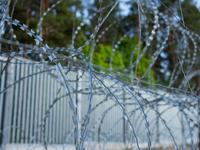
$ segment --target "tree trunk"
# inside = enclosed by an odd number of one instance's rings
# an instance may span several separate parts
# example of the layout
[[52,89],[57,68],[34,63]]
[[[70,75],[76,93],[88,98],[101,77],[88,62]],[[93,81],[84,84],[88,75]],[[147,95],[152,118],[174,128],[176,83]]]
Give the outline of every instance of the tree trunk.
[[[28,29],[29,27],[29,0],[26,2],[26,25]],[[27,33],[28,33],[26,29],[25,34],[26,38],[28,36]],[[24,51],[26,51],[26,47],[24,47]],[[26,58],[25,52],[24,54],[24,58]],[[29,44],[27,42],[24,43]]]
[[[44,44],[47,44],[47,39],[43,36],[50,34],[48,33],[49,31],[49,27],[48,29],[49,22],[48,24],[45,28],[44,26],[42,32],[42,37],[44,40]],[[42,13],[44,13],[49,7],[49,0],[42,0]]]

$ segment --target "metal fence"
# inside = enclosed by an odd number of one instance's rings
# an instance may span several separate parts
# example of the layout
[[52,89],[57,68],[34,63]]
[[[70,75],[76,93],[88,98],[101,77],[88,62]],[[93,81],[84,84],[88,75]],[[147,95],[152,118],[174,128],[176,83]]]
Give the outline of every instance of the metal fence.
[[[0,142],[5,144],[10,143],[11,145],[15,143],[20,144],[25,144],[29,143],[38,144],[42,144],[46,142],[48,144],[74,144],[74,124],[72,118],[73,114],[69,105],[69,97],[66,93],[64,87],[61,83],[59,78],[59,74],[53,67],[49,66],[45,67],[45,65],[22,58],[16,57],[9,65],[6,71],[3,71],[0,82]],[[101,141],[101,143],[105,142],[124,142],[125,146],[128,137],[127,135],[131,133],[122,111],[114,101],[110,99],[109,95],[96,80],[94,82],[92,102],[90,117],[90,121],[88,127],[88,131],[89,131],[86,142],[94,142]],[[156,106],[157,111],[160,113],[167,123],[167,125],[171,130],[176,140],[180,142],[184,136],[188,134],[190,130],[186,130],[180,134],[181,129],[185,129],[183,119],[180,119],[179,111],[177,108],[170,106],[166,102],[162,101],[158,102],[153,100],[159,98],[152,94],[148,94],[141,89],[137,89],[134,87],[137,93],[139,90],[143,97]],[[125,91],[112,81],[109,79],[103,78],[103,83],[113,91],[121,103],[126,102],[125,111],[129,113],[135,126],[134,125],[135,130],[139,136],[138,137],[140,143],[145,143],[147,140],[145,129],[146,124],[142,121],[144,120],[140,110],[136,105],[129,93]],[[87,73],[83,75],[81,71],[77,68],[67,73],[68,83],[72,88],[70,92],[72,97],[76,101],[79,118],[83,118],[87,113],[89,104],[88,97],[89,90],[88,87],[90,85]],[[163,142],[169,144],[171,138],[169,133],[166,129],[165,124],[158,120],[158,118],[154,111],[147,109],[149,123],[151,124],[152,137],[157,141]],[[6,63],[7,58],[0,57],[0,65],[1,73]],[[198,132],[194,128],[194,140],[197,141],[196,135]],[[177,95],[165,92],[167,96],[175,97]],[[163,90],[156,90],[163,95]],[[44,118],[48,115],[47,119],[44,122]],[[131,135],[130,138],[135,139]],[[64,73],[66,74],[67,68]]]
[[[0,98],[0,126],[5,136],[1,136],[1,141],[4,137],[4,142],[9,143],[29,143],[33,135],[38,131],[38,132],[34,138],[33,143],[42,143],[45,139],[48,143],[59,144],[67,142],[73,144],[74,142],[73,138],[69,137],[69,132],[73,129],[72,114],[69,104],[69,100],[60,81],[57,77],[58,73],[53,69],[49,71],[45,70],[44,66],[38,63],[32,62],[22,58],[17,58],[10,63],[6,71],[3,71],[0,82],[0,89],[1,93]],[[104,123],[102,125],[101,133],[107,133],[109,129],[108,127],[113,125],[122,114],[122,113],[118,108],[114,107],[109,112],[104,119]],[[106,103],[98,104],[102,107],[98,107],[92,112],[89,127],[92,129],[98,119],[108,108],[115,103],[112,101],[106,101]],[[78,71],[72,71],[68,73],[68,79],[71,80],[71,86],[77,90],[88,87],[89,83],[87,83],[87,76],[85,76],[78,82],[75,81],[78,76]],[[86,114],[88,109],[87,98],[87,94],[81,94],[74,91],[72,97],[78,100],[79,115],[82,117]],[[124,130],[123,121],[117,124],[111,135],[120,135],[119,137],[115,136],[110,138],[110,141],[115,142],[119,142],[123,141],[122,133]],[[49,109],[55,99],[59,99],[50,111],[50,114],[46,121],[45,127],[44,128],[40,126],[42,120],[45,116],[46,111]],[[92,102],[93,107],[107,97],[106,96],[96,94]],[[0,70],[2,71],[6,63],[7,58],[0,57]],[[99,140],[96,134],[90,134],[90,139],[94,141]]]

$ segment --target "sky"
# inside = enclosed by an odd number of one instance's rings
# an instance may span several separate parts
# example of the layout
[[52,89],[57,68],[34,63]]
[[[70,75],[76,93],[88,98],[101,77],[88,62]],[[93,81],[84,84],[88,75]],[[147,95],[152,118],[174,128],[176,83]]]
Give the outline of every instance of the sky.
[[[127,15],[129,13],[129,9],[128,5],[123,4],[125,3],[120,3],[120,6],[122,10],[123,10],[122,15]],[[195,0],[193,1],[197,3],[197,7],[200,9],[200,0]],[[181,1],[182,1],[183,0],[181,0]]]
[[[124,16],[128,15],[129,11],[130,5],[126,5],[126,4],[122,2],[123,1],[124,1],[124,2],[128,0],[123,0],[120,3],[120,7],[122,10],[122,15],[126,15]],[[86,7],[87,6],[89,5],[87,4],[90,4],[95,0],[89,0],[84,3]],[[194,0],[197,4],[197,6],[200,10],[200,0]],[[86,10],[84,12],[85,16],[86,19],[88,15],[88,13]],[[88,19],[84,21],[88,22],[86,23],[89,23],[89,20]],[[80,15],[79,13],[78,16]]]
[[197,2],[197,7],[200,8],[200,0],[195,0],[193,1]]

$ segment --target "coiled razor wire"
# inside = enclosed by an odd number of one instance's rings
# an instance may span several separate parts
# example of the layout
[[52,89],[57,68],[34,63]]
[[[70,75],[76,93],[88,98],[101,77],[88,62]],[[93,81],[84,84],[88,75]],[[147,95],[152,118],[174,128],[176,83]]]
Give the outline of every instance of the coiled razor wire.
[[[82,21],[75,30],[75,21],[73,27],[72,43],[71,47],[59,47],[53,48],[44,44],[41,35],[43,19],[52,9],[57,7],[63,0],[58,1],[44,12],[37,25],[37,36],[34,30],[29,30],[27,25],[21,24],[19,20],[13,19],[6,14],[9,4],[7,1],[2,0],[0,3],[1,12],[0,29],[0,35],[4,34],[5,23],[11,24],[27,32],[28,35],[34,39],[36,45],[25,44],[18,42],[15,34],[13,34],[15,41],[1,38],[0,42],[5,44],[12,45],[19,47],[19,52],[13,51],[5,52],[2,48],[0,52],[2,60],[3,66],[1,70],[1,82],[3,82],[3,77],[7,67],[12,64],[16,66],[27,65],[35,67],[33,74],[31,71],[22,76],[18,76],[14,82],[1,88],[0,92],[0,96],[4,94],[13,87],[27,80],[31,86],[30,79],[44,75],[49,75],[55,82],[60,84],[55,98],[51,101],[47,102],[47,106],[40,115],[40,122],[33,127],[33,133],[28,137],[24,127],[12,125],[4,127],[0,132],[2,139],[1,149],[9,142],[5,140],[6,138],[5,131],[9,129],[16,130],[24,137],[17,137],[16,143],[20,143],[20,138],[27,141],[27,149],[31,148],[37,139],[46,149],[56,143],[47,140],[47,130],[48,120],[58,103],[63,99],[67,101],[71,109],[73,126],[70,130],[57,133],[63,140],[62,145],[64,149],[72,143],[76,150],[92,149],[96,141],[97,148],[106,149],[106,145],[113,140],[119,143],[124,141],[124,149],[129,147],[139,150],[146,147],[150,149],[154,148],[159,143],[157,140],[158,136],[169,137],[166,141],[171,141],[171,145],[175,149],[179,149],[181,145],[189,142],[191,150],[197,148],[197,131],[199,128],[199,117],[198,106],[199,100],[198,93],[200,86],[190,87],[190,80],[195,77],[200,75],[200,71],[195,69],[195,64],[199,58],[198,41],[200,37],[180,22],[176,16],[174,18],[159,11],[156,5],[152,0],[144,1],[137,1],[139,19],[140,25],[126,31],[120,39],[116,42],[114,37],[110,58],[110,68],[105,68],[92,64],[95,48],[101,41],[102,36],[106,35],[107,31],[115,25],[125,20],[129,16],[123,16],[115,21],[103,30],[99,30],[103,24],[119,3],[123,3],[125,1],[118,0],[106,6],[102,6],[103,0],[99,1],[100,7],[96,12],[87,18],[92,19],[99,14],[98,21],[94,29],[94,31],[83,45],[75,49],[74,48],[75,37],[86,23]],[[176,44],[176,49],[177,58],[182,57],[176,63],[170,78],[169,86],[147,82],[145,79],[149,73],[164,49],[169,47],[172,44]],[[118,72],[113,69],[112,64],[114,53],[125,38],[135,34],[144,29],[146,35],[141,39],[141,43],[146,43],[139,55],[139,50],[140,44],[133,48],[133,40],[129,51],[131,51],[130,64],[123,72]],[[138,76],[133,76],[133,68],[136,67],[136,73],[138,64],[149,50],[154,41],[156,43],[156,49],[150,59],[150,62],[146,72],[142,76],[140,80]],[[174,124],[170,123],[175,119],[171,117],[166,118],[165,114],[177,117],[178,113],[172,114],[173,111],[179,112],[184,118],[179,128],[183,128],[184,132],[173,128]],[[27,55],[32,53],[47,55],[50,61],[45,61],[42,55],[40,57],[42,61],[38,62],[33,60]],[[162,122],[163,126],[162,130],[155,134],[156,126],[157,122]],[[79,112],[79,101],[86,106],[83,114]],[[170,32],[174,32],[176,40],[172,42],[168,41]],[[125,132],[114,132],[120,125],[124,126]],[[190,53],[189,42],[191,40],[194,47],[192,57]],[[116,120],[112,119],[111,112],[114,110],[118,115]],[[73,79],[69,77],[71,72],[77,72],[77,78]],[[174,83],[178,84],[177,79],[184,74],[178,87],[173,87]],[[178,137],[177,134],[188,135],[182,142]],[[155,18],[148,20],[146,15],[149,11]],[[86,54],[81,52],[87,45],[91,46]],[[153,22],[153,26],[151,32],[147,32],[149,27],[148,22]],[[61,66],[61,61],[68,61],[70,65],[66,66]],[[102,11],[109,9],[108,13],[104,17]],[[105,126],[109,120],[114,120],[111,125]],[[135,61],[133,56],[138,48],[138,53]],[[24,55],[27,56],[26,62],[20,58]],[[30,89],[24,89],[24,93],[31,93]],[[82,95],[81,99],[77,97],[71,95],[76,94]],[[98,109],[102,109],[101,113],[95,116]],[[68,56],[58,52],[69,52]],[[166,107],[161,112],[158,107]],[[178,38],[179,34],[183,37],[180,41]],[[37,136],[42,130],[42,137]],[[75,57],[83,59],[78,61]],[[64,90],[64,95],[59,91]],[[14,115],[15,122],[18,118]],[[105,71],[97,71],[99,68]],[[184,122],[188,127],[184,128]],[[162,24],[167,26],[163,29]],[[148,10],[143,10],[144,6]],[[72,86],[75,82],[76,87]],[[50,139],[57,138],[52,136]],[[131,1],[130,5],[135,3]],[[128,74],[131,70],[131,76]],[[183,64],[187,66],[183,68]],[[109,71],[109,74],[104,73]],[[127,79],[132,82],[127,82]],[[122,140],[123,136],[125,140]]]

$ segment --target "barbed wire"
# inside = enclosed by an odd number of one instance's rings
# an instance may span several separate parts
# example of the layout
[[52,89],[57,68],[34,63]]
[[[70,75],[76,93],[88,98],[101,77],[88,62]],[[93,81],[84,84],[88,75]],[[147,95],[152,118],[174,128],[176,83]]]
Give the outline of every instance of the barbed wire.
[[[88,39],[79,48],[74,48],[75,40],[78,33],[86,23],[84,21],[77,25],[74,18],[72,40],[70,47],[49,47],[48,44],[44,44],[41,34],[44,17],[53,9],[55,9],[64,1],[60,0],[55,3],[42,14],[37,25],[36,33],[25,24],[20,24],[20,21],[11,17],[6,13],[9,8],[9,3],[4,0],[0,3],[1,12],[0,29],[1,38],[0,43],[18,48],[15,52],[12,47],[9,51],[5,51],[2,46],[0,51],[1,75],[1,86],[8,68],[12,65],[17,66],[33,67],[33,72],[27,69],[24,74],[21,67],[21,75],[17,75],[12,83],[3,85],[0,89],[0,96],[6,94],[9,89],[19,86],[24,93],[23,98],[23,109],[29,109],[31,97],[37,101],[38,97],[34,95],[30,96],[31,90],[24,88],[28,84],[33,86],[32,78],[36,78],[42,81],[42,77],[50,76],[53,82],[58,84],[60,88],[51,87],[51,93],[46,93],[49,99],[46,99],[40,95],[43,105],[37,107],[45,106],[39,115],[37,123],[33,121],[31,127],[33,131],[30,135],[26,130],[29,126],[18,122],[16,126],[11,124],[0,129],[0,134],[2,138],[1,149],[8,143],[5,136],[11,136],[5,134],[7,129],[17,130],[12,138],[17,137],[16,143],[27,141],[27,150],[37,141],[41,142],[46,150],[49,145],[54,144],[54,140],[58,135],[62,140],[63,150],[72,140],[76,150],[91,149],[96,136],[98,145],[100,149],[106,149],[106,144],[113,140],[119,142],[123,136],[125,148],[131,147],[139,150],[145,146],[152,150],[158,142],[158,136],[169,136],[174,149],[180,149],[180,140],[174,132],[172,120],[180,114],[183,118],[180,127],[184,127],[184,133],[176,129],[179,134],[190,135],[183,141],[181,141],[182,145],[190,140],[190,149],[197,149],[197,131],[199,128],[199,85],[195,84],[192,89],[190,81],[195,77],[200,76],[200,71],[196,69],[195,63],[197,63],[199,57],[198,46],[198,42],[200,36],[185,26],[184,20],[180,21],[176,15],[167,8],[173,16],[160,12],[155,2],[151,0],[145,1],[142,0],[135,2],[137,6],[138,25],[124,32],[120,38],[113,37],[109,66],[109,68],[105,68],[92,64],[94,58],[96,47],[101,41],[102,35],[106,36],[107,32],[122,22],[134,13],[119,18],[103,29],[100,28],[113,12],[117,5],[125,1],[118,0],[103,7],[103,0],[99,1],[100,8],[94,13],[86,18],[93,19],[96,15],[98,21]],[[175,57],[179,60],[176,61],[169,77],[169,85],[164,85],[153,82],[153,83],[146,80],[147,75],[151,77],[152,68],[159,58],[170,45],[176,45]],[[73,121],[73,126],[67,131],[60,130],[55,136],[48,133],[48,124],[51,124],[49,120],[55,108],[59,109],[58,104],[62,101],[66,101],[71,110],[71,118],[66,118]],[[120,45],[126,37],[132,38],[139,35],[137,45],[131,39],[131,47],[126,51],[130,51],[130,65],[125,68],[123,72],[119,72],[113,69],[113,61],[114,53],[119,50]],[[35,41],[35,45],[20,43],[15,35],[13,26],[25,32]],[[144,74],[137,76],[138,65],[149,51],[154,44],[156,48],[150,55],[149,63]],[[12,35],[11,40],[5,39],[2,37],[6,23],[11,26]],[[28,54],[36,54],[41,60],[40,62],[33,60]],[[155,134],[156,126],[161,121],[163,129]],[[14,122],[18,121],[17,110],[10,116],[14,118]],[[124,132],[115,132],[120,124],[124,127]],[[169,40],[170,32],[174,33],[174,41]],[[41,82],[39,92],[42,93],[45,86]],[[111,115],[113,111],[118,115],[114,120]],[[89,46],[87,53],[83,54],[83,49],[87,46]],[[164,114],[174,115],[174,117],[165,118]],[[63,61],[68,61],[68,66],[61,65]],[[148,12],[153,15],[153,19],[147,17]],[[72,78],[69,74],[76,73],[76,77]],[[29,94],[29,99],[25,100],[26,94]],[[85,106],[83,111],[81,108],[80,103]],[[110,126],[106,126],[106,122],[111,122]],[[192,43],[193,50],[188,46]],[[23,113],[21,118],[25,118],[25,113]],[[183,123],[188,125],[186,130]],[[106,16],[102,13],[107,10]],[[21,56],[26,56],[26,59],[22,59]],[[166,107],[161,111],[157,109]],[[134,54],[138,57],[134,60]],[[69,53],[66,56],[63,52]],[[133,5],[133,1],[128,5]],[[146,34],[141,34],[143,30]],[[56,94],[52,94],[54,89]],[[171,110],[176,110],[174,114]],[[159,2],[166,7],[160,0]],[[16,101],[15,105],[19,105]],[[139,53],[141,47],[142,51]]]

